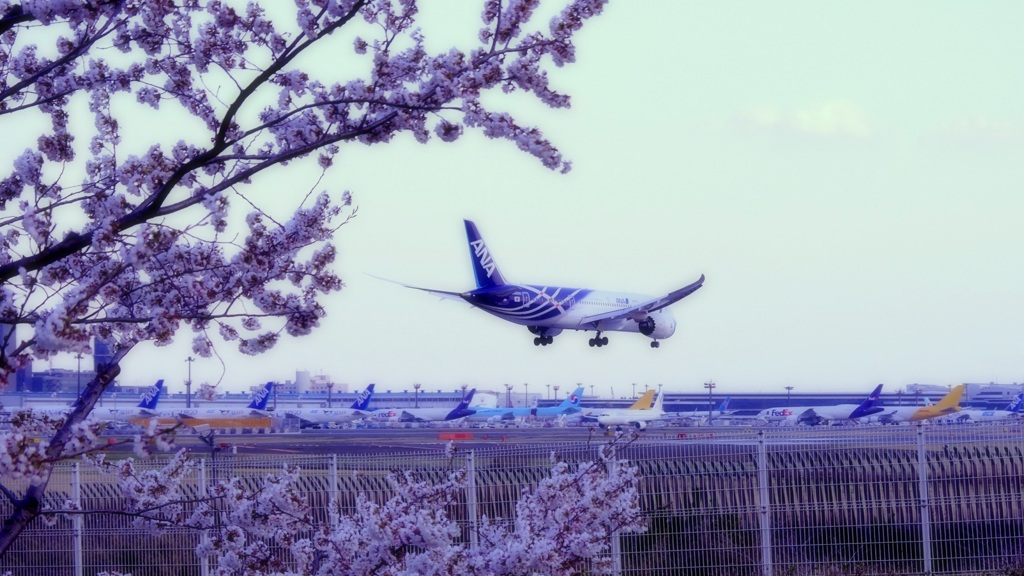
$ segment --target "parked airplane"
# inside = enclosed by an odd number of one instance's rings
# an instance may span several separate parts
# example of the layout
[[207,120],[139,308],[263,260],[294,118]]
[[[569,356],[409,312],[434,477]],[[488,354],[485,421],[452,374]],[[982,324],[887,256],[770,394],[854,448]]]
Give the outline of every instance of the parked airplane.
[[[689,421],[692,423],[709,424],[709,411],[706,409],[695,408],[690,413],[677,413],[674,415],[676,419]],[[717,419],[723,418],[732,413],[727,409],[732,397],[727,397],[720,402],[718,406],[712,409],[710,417],[711,422]]]
[[534,345],[551,345],[554,337],[566,329],[596,332],[596,336],[588,341],[591,347],[608,345],[608,339],[600,334],[607,331],[637,332],[652,338],[651,347],[660,347],[659,339],[669,338],[675,331],[676,321],[667,307],[698,290],[705,280],[703,275],[695,282],[662,296],[652,296],[629,293],[601,291],[588,289],[506,283],[473,221],[464,220],[476,281],[477,288],[466,292],[453,292],[403,285],[445,298],[464,300],[472,305],[504,320],[525,326],[535,335]]
[[[162,391],[163,382],[161,378],[152,386],[147,389],[137,405],[131,407],[103,406],[95,406],[89,413],[88,420],[103,422],[127,422],[134,418],[155,416],[157,404]],[[30,408],[35,413],[43,415],[49,418],[64,418],[73,408],[71,407],[62,407],[58,408]]]
[[144,393],[139,403],[132,407],[125,407],[95,406],[88,417],[93,420],[108,422],[128,422],[135,418],[145,418],[157,416],[157,405],[161,394],[164,380],[160,379]]
[[247,419],[268,417],[272,414],[267,411],[267,405],[273,390],[273,382],[267,382],[255,395],[249,404],[244,408],[239,408],[223,406],[212,406],[179,410],[172,413],[186,424],[192,426],[202,423],[219,426],[225,425],[240,426],[247,425],[243,423],[237,423],[229,421],[243,421]]
[[364,412],[366,418],[371,421],[378,422],[433,422],[457,420],[473,414],[477,410],[469,408],[475,393],[475,388],[470,390],[457,406],[453,409],[444,407],[412,408],[387,408]]
[[1014,398],[1007,407],[1001,410],[991,410],[963,409],[957,413],[956,421],[971,421],[975,422],[1000,420],[1014,418],[1018,416],[1024,401],[1024,393],[1020,393]]
[[663,394],[658,394],[652,407],[651,399],[655,397],[655,390],[648,390],[630,408],[620,409],[612,408],[592,411],[582,418],[586,422],[597,422],[601,428],[618,427],[625,425],[633,426],[639,429],[645,429],[649,422],[664,418],[665,414],[663,407]]
[[841,404],[825,406],[798,407],[788,408],[770,408],[762,411],[755,417],[768,422],[777,422],[783,425],[803,424],[814,425],[833,422],[856,420],[864,417],[883,412],[884,408],[878,405],[883,384],[879,384],[861,404]]
[[349,407],[307,408],[298,408],[285,411],[286,415],[299,419],[302,427],[333,424],[358,420],[364,418],[375,387],[371,382],[357,397]]
[[557,406],[548,407],[498,408],[478,408],[475,413],[466,418],[470,421],[507,421],[530,418],[538,420],[548,420],[581,412],[581,401],[585,387],[579,386],[572,393]]
[[897,423],[919,421],[944,416],[948,416],[961,411],[959,403],[964,391],[964,384],[955,387],[936,404],[927,406],[907,406],[887,407],[877,414],[878,421],[882,423]]

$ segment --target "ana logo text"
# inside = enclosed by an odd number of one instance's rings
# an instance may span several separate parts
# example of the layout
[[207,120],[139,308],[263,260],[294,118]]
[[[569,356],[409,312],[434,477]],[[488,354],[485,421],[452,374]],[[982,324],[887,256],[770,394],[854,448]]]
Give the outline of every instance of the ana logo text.
[[477,258],[480,265],[485,271],[489,279],[496,269],[496,265],[492,259],[486,246],[481,238],[470,243],[474,250],[474,253]]

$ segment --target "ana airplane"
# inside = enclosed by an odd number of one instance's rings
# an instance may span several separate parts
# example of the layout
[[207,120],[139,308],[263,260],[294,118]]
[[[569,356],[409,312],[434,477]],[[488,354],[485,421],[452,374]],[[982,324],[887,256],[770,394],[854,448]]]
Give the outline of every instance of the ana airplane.
[[974,422],[1003,420],[1017,417],[1024,402],[1024,393],[1020,393],[1014,398],[1007,407],[1001,410],[989,410],[963,409],[957,413],[957,421],[970,421]]
[[770,422],[777,422],[784,425],[802,424],[813,425],[842,421],[851,421],[883,412],[884,408],[878,405],[883,384],[879,384],[861,404],[842,404],[822,406],[783,408],[771,408],[761,411],[755,418]]
[[475,414],[466,417],[470,421],[507,421],[523,419],[550,420],[580,412],[584,388],[580,386],[558,405],[551,407],[495,408],[478,408]]
[[128,422],[135,418],[147,418],[157,416],[157,406],[161,393],[164,380],[160,379],[144,393],[140,401],[136,406],[125,408],[102,406],[94,407],[90,414],[90,419],[108,422]]
[[[220,426],[226,421],[242,421],[248,419],[271,416],[267,409],[267,405],[273,390],[273,382],[267,382],[255,395],[249,404],[244,408],[216,406],[178,410],[172,414],[181,419],[185,424],[193,426],[200,422]],[[245,424],[237,424],[241,426]]]
[[357,397],[349,407],[329,408],[299,408],[285,411],[285,415],[300,419],[302,427],[325,425],[358,420],[364,418],[375,387],[371,382]]
[[936,404],[927,406],[908,406],[886,407],[876,416],[879,422],[889,424],[918,421],[951,415],[961,411],[959,403],[964,391],[964,384],[955,387]]
[[441,407],[417,408],[387,408],[364,412],[366,419],[375,422],[434,422],[458,420],[475,413],[475,409],[469,408],[475,393],[475,388],[470,390],[454,409]]
[[690,413],[679,413],[675,414],[676,419],[688,421],[692,423],[709,424],[715,420],[723,418],[732,413],[728,410],[728,406],[731,401],[731,397],[725,397],[717,407],[712,409],[709,422],[709,414],[707,409],[694,408]]
[[[663,408],[663,394],[659,394],[656,399],[654,390],[647,390],[630,408],[620,409],[613,408],[605,409],[596,409],[591,411],[581,419],[586,422],[596,422],[601,428],[618,427],[625,425],[633,426],[639,429],[645,429],[648,423],[666,417]],[[655,399],[653,406],[651,404],[652,399]]]
[[473,221],[464,220],[477,288],[466,292],[453,292],[402,285],[446,298],[464,300],[470,304],[504,320],[525,326],[535,335],[534,344],[539,346],[551,344],[554,337],[566,329],[597,332],[589,341],[590,346],[600,347],[608,344],[608,338],[601,335],[608,331],[635,332],[651,338],[651,347],[656,348],[660,346],[659,340],[670,337],[675,331],[676,321],[667,307],[698,290],[704,282],[703,275],[695,282],[662,296],[652,296],[630,293],[601,291],[588,289],[506,283]]
[[[102,422],[127,422],[135,418],[157,416],[156,409],[162,389],[163,383],[162,379],[147,389],[136,406],[124,407],[97,406],[93,408],[89,415],[90,420]],[[73,407],[62,407],[57,409],[49,408],[31,408],[33,412],[44,415],[50,418],[63,418],[71,411]]]

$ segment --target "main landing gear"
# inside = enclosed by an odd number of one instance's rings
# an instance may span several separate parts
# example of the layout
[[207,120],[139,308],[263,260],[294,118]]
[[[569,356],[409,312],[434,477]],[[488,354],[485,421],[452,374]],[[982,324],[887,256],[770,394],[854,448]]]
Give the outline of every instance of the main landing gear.
[[602,337],[600,332],[598,332],[596,337],[590,339],[588,344],[592,347],[601,347],[607,345],[609,341],[607,337]]
[[545,335],[543,336],[538,336],[534,338],[534,346],[545,346],[549,344],[553,343],[553,336]]

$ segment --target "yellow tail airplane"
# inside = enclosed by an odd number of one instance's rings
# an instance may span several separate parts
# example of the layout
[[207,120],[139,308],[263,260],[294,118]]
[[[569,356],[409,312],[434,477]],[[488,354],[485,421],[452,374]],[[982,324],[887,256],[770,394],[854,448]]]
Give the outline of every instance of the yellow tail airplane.
[[959,403],[964,392],[964,385],[960,384],[955,387],[937,403],[929,406],[900,406],[887,408],[877,415],[878,421],[884,423],[897,423],[918,421],[955,414],[961,410]]

